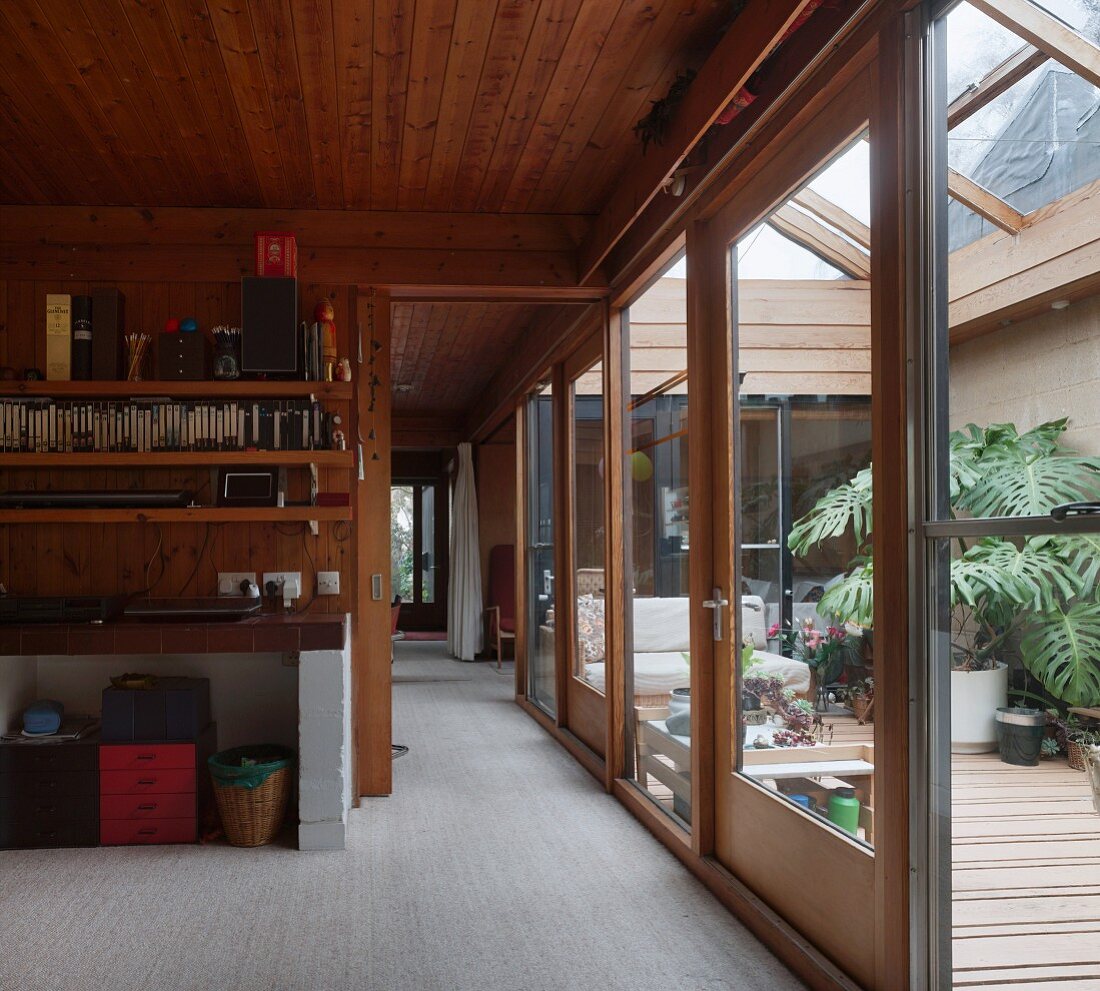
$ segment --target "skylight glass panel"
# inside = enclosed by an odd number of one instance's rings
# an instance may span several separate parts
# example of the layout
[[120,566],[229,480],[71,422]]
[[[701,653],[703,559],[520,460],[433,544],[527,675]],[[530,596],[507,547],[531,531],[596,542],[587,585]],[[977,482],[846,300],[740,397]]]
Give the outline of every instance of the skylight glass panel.
[[759,279],[812,280],[831,280],[848,278],[845,274],[816,255],[782,235],[766,224],[762,224],[741,238],[737,245],[738,255],[737,276],[739,280]]
[[843,209],[866,225],[870,225],[869,143],[861,137],[809,182],[807,187]]

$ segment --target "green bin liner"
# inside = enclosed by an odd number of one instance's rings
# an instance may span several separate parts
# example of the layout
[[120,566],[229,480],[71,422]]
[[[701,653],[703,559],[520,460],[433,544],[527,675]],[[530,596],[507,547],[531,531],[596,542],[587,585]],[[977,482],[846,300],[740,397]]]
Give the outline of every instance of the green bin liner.
[[295,758],[295,752],[287,747],[274,744],[261,744],[234,748],[216,753],[207,760],[214,781],[220,785],[254,789],[260,786],[275,772],[292,764]]

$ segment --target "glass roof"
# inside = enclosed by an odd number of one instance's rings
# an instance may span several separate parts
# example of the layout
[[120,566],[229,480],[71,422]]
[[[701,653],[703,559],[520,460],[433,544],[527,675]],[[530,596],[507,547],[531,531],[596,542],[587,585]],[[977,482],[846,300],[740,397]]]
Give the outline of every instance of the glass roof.
[[845,274],[805,248],[782,235],[766,224],[761,224],[750,231],[737,242],[738,257],[737,276],[739,280],[756,279],[812,280],[830,280],[847,278]]

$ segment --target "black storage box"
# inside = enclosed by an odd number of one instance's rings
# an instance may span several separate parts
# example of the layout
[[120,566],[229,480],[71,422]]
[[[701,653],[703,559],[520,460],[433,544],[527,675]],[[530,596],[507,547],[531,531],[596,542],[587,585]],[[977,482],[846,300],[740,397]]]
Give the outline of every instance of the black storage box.
[[209,679],[170,677],[157,679],[155,688],[144,690],[119,689],[112,686],[103,690],[101,737],[104,741],[183,741],[196,739],[211,721]]
[[158,355],[157,372],[158,379],[165,381],[196,381],[208,379],[209,350],[205,336],[197,332],[163,333],[157,336]]

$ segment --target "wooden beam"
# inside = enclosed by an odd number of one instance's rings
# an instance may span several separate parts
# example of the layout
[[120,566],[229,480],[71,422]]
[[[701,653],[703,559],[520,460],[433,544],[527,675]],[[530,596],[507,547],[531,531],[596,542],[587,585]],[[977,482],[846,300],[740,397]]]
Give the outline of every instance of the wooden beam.
[[[576,286],[576,261],[573,252],[432,249],[310,246],[299,254],[298,277],[303,282],[445,288],[477,286],[515,290],[521,295],[536,293],[544,298],[564,289],[571,295]],[[119,245],[75,244],[71,246],[0,243],[0,278],[19,280],[54,280],[162,282],[166,272],[177,282],[228,282],[255,273],[252,246],[222,245]]]
[[76,245],[234,245],[252,248],[254,231],[283,230],[297,234],[301,262],[315,246],[350,248],[572,252],[590,226],[590,217],[562,215],[478,214],[345,210],[297,210],[84,206],[0,206],[0,243],[71,246]]
[[[838,0],[837,5],[819,8],[813,15],[812,30],[799,31],[786,40],[759,71],[759,96],[728,125],[712,129],[707,138],[693,154],[693,161],[702,160],[703,169],[690,175],[683,197],[664,195],[654,198],[612,251],[605,265],[609,281],[619,290],[648,282],[647,266],[667,248],[674,248],[683,228],[691,218],[709,216],[749,178],[762,157],[757,151],[772,146],[772,136],[782,131],[792,118],[812,123],[830,101],[830,92],[863,70],[874,54],[875,22],[885,16],[885,6],[869,7],[860,0]],[[830,87],[803,91],[801,85],[818,69],[830,73]]]
[[870,249],[870,231],[868,226],[860,221],[845,210],[807,186],[793,197],[793,202],[803,209],[836,228],[865,249]]
[[948,167],[948,192],[950,196],[1007,233],[1018,234],[1026,225],[1024,215],[1000,198],[975,182],[953,169]]
[[1029,0],[971,0],[971,5],[1039,49],[1095,86],[1100,87],[1100,48]]
[[408,413],[395,410],[392,417],[391,444],[394,449],[438,449],[455,447],[466,438],[463,431],[465,414],[459,411],[432,413]]
[[749,0],[732,27],[718,44],[696,76],[675,113],[664,146],[650,149],[644,156],[639,144],[634,160],[623,170],[624,181],[618,184],[582,245],[580,259],[581,283],[594,273],[623,234],[658,193],[662,186],[780,40],[810,0]]
[[[357,296],[357,318],[364,327],[369,326],[369,306],[374,308],[374,337],[382,344],[375,370],[382,382],[374,413],[369,410],[370,389],[358,389],[356,416],[358,434],[364,437],[374,428],[377,441],[364,443],[363,479],[354,484],[355,519],[362,522],[356,531],[356,606],[352,615],[352,655],[357,795],[389,795],[392,791],[391,599],[389,525],[371,525],[389,519],[391,456],[390,300],[381,292],[372,299],[369,289]],[[373,575],[380,575],[382,594],[378,599],[373,596]],[[376,450],[379,460],[371,459]]]
[[788,205],[784,205],[767,217],[767,223],[782,235],[799,244],[823,260],[856,279],[865,280],[870,279],[870,260],[868,254],[819,222],[813,217],[799,211]]
[[947,126],[950,130],[969,117],[1047,61],[1049,55],[1030,44],[1023,46],[954,99],[947,109]]

